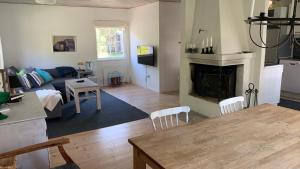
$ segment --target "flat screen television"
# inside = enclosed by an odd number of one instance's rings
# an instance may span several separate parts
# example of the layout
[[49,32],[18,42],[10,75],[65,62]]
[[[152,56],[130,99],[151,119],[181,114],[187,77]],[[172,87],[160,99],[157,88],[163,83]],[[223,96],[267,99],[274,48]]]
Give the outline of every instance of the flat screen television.
[[154,50],[154,46],[149,46],[144,45],[140,46],[137,46],[138,63],[141,64],[152,66],[155,66],[155,61]]

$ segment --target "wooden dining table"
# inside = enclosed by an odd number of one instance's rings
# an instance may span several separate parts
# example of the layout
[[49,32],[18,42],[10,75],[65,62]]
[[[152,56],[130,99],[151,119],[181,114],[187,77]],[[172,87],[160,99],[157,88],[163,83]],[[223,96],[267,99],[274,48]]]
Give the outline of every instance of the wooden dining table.
[[247,109],[221,117],[205,120],[198,123],[138,137],[129,139],[129,143],[133,145],[133,169],[145,169],[147,164],[154,169],[251,169],[295,169],[300,168],[300,111],[285,108],[268,104],[264,104],[253,108]]

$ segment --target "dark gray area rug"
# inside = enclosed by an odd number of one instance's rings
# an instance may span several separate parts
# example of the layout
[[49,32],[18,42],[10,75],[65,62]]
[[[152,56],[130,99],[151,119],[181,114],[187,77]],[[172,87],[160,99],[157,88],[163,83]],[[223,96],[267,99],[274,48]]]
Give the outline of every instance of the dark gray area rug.
[[107,127],[120,124],[138,120],[150,117],[148,114],[107,93],[101,90],[102,109],[98,111],[96,109],[96,98],[92,98],[85,100],[81,100],[81,113],[77,115],[74,100],[64,105],[63,110],[63,114],[62,118],[58,119],[47,120],[47,133],[49,138],[53,138],[68,135]]

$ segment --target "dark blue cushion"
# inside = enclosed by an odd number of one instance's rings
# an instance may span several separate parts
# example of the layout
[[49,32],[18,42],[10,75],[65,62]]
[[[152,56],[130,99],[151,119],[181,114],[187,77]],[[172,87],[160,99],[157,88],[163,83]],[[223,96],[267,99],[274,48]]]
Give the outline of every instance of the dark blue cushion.
[[51,76],[55,78],[59,78],[60,76],[60,75],[55,68],[53,69],[41,69],[43,70],[49,73],[50,73]]
[[73,67],[69,67],[66,66],[62,67],[56,67],[56,69],[58,73],[60,76],[61,77],[76,77],[78,73]]
[[11,67],[7,68],[7,72],[8,76],[16,76],[19,71],[18,69],[13,66],[9,66]]

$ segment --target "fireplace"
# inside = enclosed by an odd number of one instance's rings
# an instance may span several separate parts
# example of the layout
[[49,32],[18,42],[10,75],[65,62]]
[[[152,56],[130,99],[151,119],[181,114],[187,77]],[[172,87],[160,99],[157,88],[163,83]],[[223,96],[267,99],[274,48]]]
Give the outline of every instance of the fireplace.
[[191,67],[192,89],[192,95],[194,95],[202,97],[206,97],[210,98],[215,99],[218,101],[232,97],[236,97],[236,86],[237,70],[237,66],[215,66],[191,63]]

